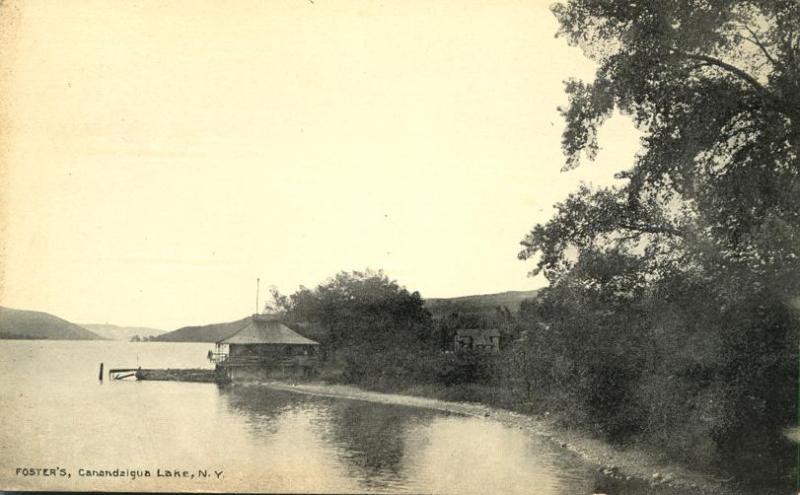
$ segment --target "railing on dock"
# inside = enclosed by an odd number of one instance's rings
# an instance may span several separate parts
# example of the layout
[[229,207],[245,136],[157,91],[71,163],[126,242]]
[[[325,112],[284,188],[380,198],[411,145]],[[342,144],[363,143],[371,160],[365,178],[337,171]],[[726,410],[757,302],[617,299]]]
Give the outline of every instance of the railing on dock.
[[228,353],[226,352],[217,351],[217,352],[209,350],[207,356],[208,360],[216,364],[220,364],[228,359]]
[[260,356],[226,356],[223,360],[219,361],[218,365],[228,368],[235,367],[252,367],[256,366],[263,367],[291,367],[295,366],[302,367],[313,366],[317,362],[313,357],[305,356],[274,357]]

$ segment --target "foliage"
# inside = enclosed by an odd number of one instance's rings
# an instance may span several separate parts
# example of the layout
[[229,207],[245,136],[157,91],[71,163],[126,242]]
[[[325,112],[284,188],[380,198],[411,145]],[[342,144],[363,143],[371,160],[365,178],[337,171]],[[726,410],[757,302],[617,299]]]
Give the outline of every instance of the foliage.
[[419,346],[399,345],[386,347],[378,350],[368,345],[361,345],[347,348],[341,351],[340,355],[345,364],[343,378],[345,382],[358,384],[370,388],[384,390],[395,390],[400,387],[412,384],[428,384],[437,383],[438,372],[441,367],[441,354],[432,349]]
[[419,292],[410,292],[380,271],[368,271],[341,272],[313,289],[302,287],[294,293],[286,296],[273,292],[272,298],[284,318],[320,342],[323,347],[323,355],[330,361],[326,367],[341,369],[341,378],[348,382],[381,388],[392,382],[407,382],[424,383],[437,374],[426,364],[432,360],[429,355],[436,347],[431,314],[426,310]]
[[413,344],[431,339],[431,316],[424,307],[423,300],[418,292],[411,293],[381,272],[368,271],[341,272],[314,289],[302,288],[287,297],[278,295],[275,300],[279,301],[288,320],[320,326],[325,330],[324,343],[331,350],[368,345],[378,349],[388,346]]
[[569,107],[562,110],[567,122],[562,142],[569,169],[579,165],[582,154],[592,158],[597,151],[596,130],[616,109],[632,118],[644,135],[641,150],[632,168],[619,173],[626,185],[594,191],[584,187],[557,206],[557,216],[545,225],[537,225],[524,241],[523,259],[541,254],[537,267],[553,281],[575,265],[568,257],[569,249],[641,249],[645,272],[657,277],[677,265],[703,265],[710,253],[717,257],[713,264],[738,263],[765,277],[798,271],[800,252],[800,162],[800,73],[800,5],[792,1],[706,1],[636,2],[597,0],[575,0],[553,7],[564,36],[599,64],[594,82],[568,81]]
[[457,385],[470,383],[473,384],[488,384],[492,378],[496,377],[495,365],[496,367],[494,355],[488,353],[476,351],[463,351],[461,352],[450,352],[446,353],[441,356],[439,366],[437,370],[437,381],[447,386]]
[[788,446],[779,435],[794,419],[799,318],[791,310],[800,297],[800,6],[795,0],[629,2],[621,0],[571,0],[553,7],[563,36],[599,65],[593,82],[567,81],[569,104],[562,112],[567,122],[562,141],[568,170],[580,165],[582,157],[594,158],[598,149],[597,130],[615,111],[630,117],[642,133],[641,148],[631,167],[618,173],[619,186],[597,189],[582,186],[557,206],[552,220],[534,227],[522,242],[521,259],[539,258],[534,273],[542,272],[552,283],[526,317],[532,324],[526,350],[542,363],[522,371],[554,406],[572,408],[572,418],[615,440],[647,440],[693,461],[703,461],[740,474],[786,469],[769,454],[785,455]]

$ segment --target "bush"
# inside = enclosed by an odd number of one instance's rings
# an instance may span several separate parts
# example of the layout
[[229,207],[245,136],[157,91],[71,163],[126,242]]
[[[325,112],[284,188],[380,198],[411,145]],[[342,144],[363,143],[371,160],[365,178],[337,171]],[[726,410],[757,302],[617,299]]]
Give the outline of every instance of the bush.
[[462,352],[450,352],[442,355],[439,359],[439,368],[437,372],[438,381],[446,386],[470,383],[477,383],[486,384],[495,376],[495,367],[494,356],[486,353],[482,353],[474,351],[464,351]]
[[798,319],[779,296],[769,291],[744,293],[693,283],[670,286],[668,291],[655,291],[631,303],[613,305],[566,286],[545,291],[536,311],[529,314],[528,341],[516,345],[506,356],[504,367],[507,383],[514,384],[517,397],[536,395],[537,409],[557,412],[565,423],[583,427],[615,443],[647,444],[675,459],[747,481],[758,481],[754,476],[772,480],[784,478],[791,469],[792,447],[781,433],[795,421],[798,353]]

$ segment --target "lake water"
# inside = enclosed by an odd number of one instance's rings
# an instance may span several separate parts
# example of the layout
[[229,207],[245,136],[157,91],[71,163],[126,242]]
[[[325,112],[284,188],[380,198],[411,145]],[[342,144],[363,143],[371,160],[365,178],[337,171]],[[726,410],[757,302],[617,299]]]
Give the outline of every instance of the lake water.
[[[0,341],[0,488],[54,490],[329,492],[587,494],[602,490],[620,494],[648,493],[675,494],[676,490],[647,488],[642,483],[611,484],[592,468],[537,437],[486,418],[474,418],[409,407],[319,397],[271,390],[264,387],[167,382],[98,381],[99,362],[108,367],[178,368],[211,366],[205,359],[209,344],[48,341]],[[138,476],[106,477],[80,476],[94,470],[138,470]],[[22,476],[18,469],[55,469],[56,476]],[[158,477],[159,471],[186,471],[195,478]]]

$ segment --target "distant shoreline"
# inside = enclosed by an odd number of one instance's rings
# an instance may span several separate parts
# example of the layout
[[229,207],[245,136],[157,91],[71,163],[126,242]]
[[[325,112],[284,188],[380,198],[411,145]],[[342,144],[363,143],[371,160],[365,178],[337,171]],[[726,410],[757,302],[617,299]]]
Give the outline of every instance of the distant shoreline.
[[15,334],[0,333],[0,340],[36,341],[63,341],[86,342],[90,341],[105,342],[112,341],[109,339],[99,338],[72,338],[58,337],[50,338],[44,337],[30,336]]

